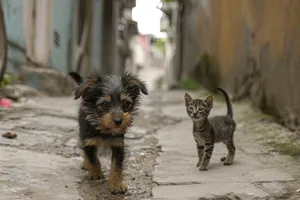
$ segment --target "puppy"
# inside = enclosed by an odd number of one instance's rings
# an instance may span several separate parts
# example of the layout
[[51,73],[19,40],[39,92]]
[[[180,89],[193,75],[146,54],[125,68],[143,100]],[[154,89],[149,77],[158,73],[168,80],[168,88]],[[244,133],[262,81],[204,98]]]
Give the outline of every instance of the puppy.
[[110,148],[112,152],[111,167],[108,179],[108,184],[110,191],[114,194],[127,192],[127,187],[123,182],[122,171],[125,151],[124,144],[124,135],[126,134],[127,128],[131,126],[135,114],[138,108],[141,93],[147,95],[148,93],[145,83],[143,82],[134,75],[130,73],[126,73],[122,76],[108,76],[92,75],[84,81],[78,74],[72,72],[68,75],[72,76],[77,83],[81,83],[74,92],[75,99],[82,97],[82,99],[79,110],[79,115],[78,119],[79,125],[79,135],[81,147],[83,151],[83,159],[82,168],[89,171],[89,178],[94,179],[100,179],[104,178],[103,172],[101,168],[101,164],[97,155],[98,146]]

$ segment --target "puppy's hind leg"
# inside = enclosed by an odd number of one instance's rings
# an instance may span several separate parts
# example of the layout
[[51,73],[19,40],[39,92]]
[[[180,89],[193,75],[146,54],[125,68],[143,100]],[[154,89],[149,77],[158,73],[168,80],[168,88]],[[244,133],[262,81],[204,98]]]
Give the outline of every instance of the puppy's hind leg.
[[103,179],[104,177],[101,167],[101,164],[98,158],[97,153],[97,147],[95,146],[87,146],[83,148],[83,160],[84,158],[81,168],[84,169],[85,169],[89,171],[89,175],[88,175],[90,179]]

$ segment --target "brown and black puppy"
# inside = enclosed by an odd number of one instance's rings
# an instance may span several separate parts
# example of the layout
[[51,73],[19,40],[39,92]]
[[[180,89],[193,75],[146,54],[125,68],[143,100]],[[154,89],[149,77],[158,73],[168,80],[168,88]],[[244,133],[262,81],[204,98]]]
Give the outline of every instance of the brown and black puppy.
[[[84,161],[83,160],[82,168],[89,171],[89,177],[92,179],[99,179],[104,178],[100,162],[97,155],[97,150],[98,146],[110,148],[112,152],[111,167],[108,182],[109,189],[113,193],[124,193],[127,191],[127,187],[123,182],[122,171],[125,151],[124,144],[124,136],[128,127],[132,124],[133,118],[139,106],[139,100],[142,93],[146,95],[148,94],[146,85],[134,75],[130,73],[126,73],[122,76],[107,76],[93,75],[89,77],[82,83],[78,86],[74,93],[75,99],[82,97],[82,99],[79,111],[79,116],[78,120],[80,129],[79,134]],[[70,75],[79,83],[83,81],[78,74],[70,73]]]

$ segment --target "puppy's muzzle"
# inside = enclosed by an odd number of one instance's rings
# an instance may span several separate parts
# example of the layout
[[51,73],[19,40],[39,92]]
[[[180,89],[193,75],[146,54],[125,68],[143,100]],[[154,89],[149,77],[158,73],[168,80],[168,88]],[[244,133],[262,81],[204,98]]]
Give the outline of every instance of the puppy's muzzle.
[[123,120],[120,118],[114,118],[113,122],[114,120],[114,122],[117,126],[121,125]]

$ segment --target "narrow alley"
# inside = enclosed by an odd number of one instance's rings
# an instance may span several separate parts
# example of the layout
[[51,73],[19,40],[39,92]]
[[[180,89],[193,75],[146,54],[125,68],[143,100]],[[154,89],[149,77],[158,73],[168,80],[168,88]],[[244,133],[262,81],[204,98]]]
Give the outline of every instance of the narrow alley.
[[[299,90],[300,56],[299,0],[272,1],[230,0],[70,0],[0,0],[0,200],[300,200],[300,94]],[[235,149],[232,142],[233,121],[227,117],[211,124],[207,123],[206,115],[225,115],[227,108],[224,96],[216,88],[222,88],[228,92],[233,106],[233,117],[236,123],[234,138]],[[195,131],[199,133],[196,144],[193,133],[193,123],[186,111],[184,97],[187,92],[194,98],[204,99],[209,93],[214,96],[187,106],[196,122]],[[221,138],[231,151],[224,163],[220,160],[228,153],[224,144],[211,144]],[[206,170],[207,161],[212,157],[207,171],[201,171],[196,167],[199,157],[204,159],[201,169]],[[93,76],[85,81],[87,76],[96,73],[100,75]],[[235,152],[235,158],[231,166],[231,157]],[[204,149],[202,136],[207,139]],[[79,105],[81,105],[80,118],[78,123]],[[201,154],[202,148],[206,151],[204,158]],[[101,164],[97,158],[98,147]],[[136,110],[139,114],[132,120]]]
[[[195,167],[197,159],[196,148],[192,134],[192,123],[186,113],[183,102],[184,91],[152,92],[150,96],[144,98],[139,116],[135,122],[135,126],[128,133],[126,141],[129,148],[126,160],[125,180],[129,187],[128,193],[124,195],[111,195],[104,180],[89,181],[86,177],[86,172],[80,169],[80,152],[77,146],[77,136],[78,126],[76,120],[78,102],[71,97],[58,98],[42,97],[30,103],[19,103],[14,109],[7,111],[2,110],[2,116],[0,128],[1,132],[14,132],[18,136],[14,139],[0,138],[0,171],[2,185],[0,191],[2,199],[32,199],[36,200],[45,199],[83,199],[87,200],[108,199],[129,199],[133,200],[154,199],[177,200],[192,199],[284,199],[297,200],[300,196],[295,192],[300,186],[299,172],[300,162],[293,157],[281,155],[275,152],[266,144],[277,137],[279,133],[286,135],[290,134],[288,130],[277,124],[271,118],[256,111],[246,102],[234,104],[234,110],[237,127],[235,141],[238,148],[235,161],[232,166],[223,166],[219,158],[226,154],[226,149],[221,145],[216,146],[209,170],[205,172],[201,172]],[[216,100],[212,115],[226,113],[226,107],[222,96],[216,96]],[[190,94],[195,97],[202,97],[207,95],[207,91],[201,90]],[[108,155],[101,158],[107,172],[110,160]]]

